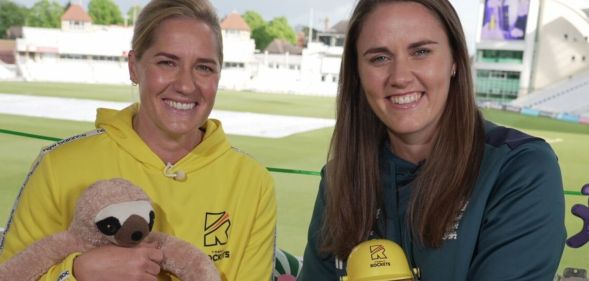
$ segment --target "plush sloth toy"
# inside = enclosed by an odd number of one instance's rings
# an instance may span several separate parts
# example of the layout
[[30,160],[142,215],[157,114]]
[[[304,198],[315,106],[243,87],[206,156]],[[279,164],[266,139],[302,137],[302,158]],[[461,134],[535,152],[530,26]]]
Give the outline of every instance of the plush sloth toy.
[[142,190],[126,180],[120,179],[111,179],[96,182],[85,190],[78,200],[73,220],[68,230],[45,238],[33,244],[10,260],[0,265],[0,280],[36,280],[52,266],[60,262],[70,254],[76,252],[84,252],[94,248],[114,243],[119,246],[132,247],[144,240],[158,243],[163,252],[162,270],[168,271],[184,281],[220,281],[219,274],[209,257],[191,244],[169,235],[162,233],[151,232],[155,218],[152,206],[148,197]]

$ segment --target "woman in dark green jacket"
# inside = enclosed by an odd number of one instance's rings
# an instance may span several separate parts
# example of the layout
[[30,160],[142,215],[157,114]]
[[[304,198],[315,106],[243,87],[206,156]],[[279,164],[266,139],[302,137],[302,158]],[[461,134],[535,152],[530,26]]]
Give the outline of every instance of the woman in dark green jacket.
[[565,241],[564,200],[561,175],[555,154],[546,142],[515,130],[498,126],[484,120],[475,104],[469,59],[461,24],[455,11],[447,0],[359,0],[350,21],[344,49],[337,105],[337,118],[330,149],[329,161],[325,167],[310,227],[300,281],[336,280],[345,275],[346,259],[354,246],[367,239],[382,238],[393,240],[402,246],[412,267],[419,267],[423,281],[499,281],[552,280],[559,263]]

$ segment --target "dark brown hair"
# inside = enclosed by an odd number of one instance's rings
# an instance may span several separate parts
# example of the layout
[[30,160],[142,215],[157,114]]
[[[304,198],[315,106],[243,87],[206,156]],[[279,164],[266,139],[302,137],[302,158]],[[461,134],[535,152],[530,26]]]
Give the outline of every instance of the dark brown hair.
[[132,40],[132,48],[139,60],[147,48],[149,48],[153,42],[155,29],[166,19],[177,17],[185,17],[201,21],[207,24],[212,30],[216,38],[217,52],[220,65],[223,63],[223,52],[222,35],[219,21],[214,8],[208,0],[152,0],[141,10],[134,27],[134,32]]
[[468,52],[458,14],[447,0],[359,0],[349,22],[341,67],[337,101],[337,112],[336,123],[332,138],[326,171],[327,188],[325,213],[322,230],[322,250],[345,259],[354,246],[366,239],[376,220],[376,210],[382,205],[379,166],[379,152],[387,136],[387,128],[370,107],[361,86],[357,62],[357,41],[363,24],[370,13],[383,3],[404,2],[414,2],[425,6],[439,21],[445,30],[456,67],[456,72],[450,83],[448,99],[439,124],[439,131],[434,142],[432,150],[411,186],[413,190],[408,212],[412,235],[421,243],[429,247],[439,247],[447,230],[453,225],[456,217],[470,196],[477,177],[484,148],[484,135],[482,118],[475,102]]

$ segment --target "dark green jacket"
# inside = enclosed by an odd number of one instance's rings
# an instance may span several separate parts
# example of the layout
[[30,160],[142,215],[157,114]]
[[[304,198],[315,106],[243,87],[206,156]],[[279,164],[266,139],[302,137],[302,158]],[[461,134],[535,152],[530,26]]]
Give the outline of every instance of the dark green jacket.
[[[393,240],[403,247],[410,263],[421,269],[421,281],[553,281],[563,250],[566,233],[564,223],[564,198],[562,181],[556,155],[545,141],[525,134],[516,130],[494,125],[487,121],[485,150],[479,177],[470,198],[457,222],[455,230],[447,233],[440,249],[425,248],[412,241],[406,226],[405,215],[408,201],[411,195],[410,183],[415,177],[420,167],[396,157],[387,147],[382,149],[380,165],[383,194],[383,208],[380,212],[373,236]],[[325,181],[322,179],[308,233],[308,242],[304,255],[302,272],[298,280],[305,281],[339,280],[345,273],[345,261],[336,263],[335,256],[318,252],[318,236],[324,208]]]

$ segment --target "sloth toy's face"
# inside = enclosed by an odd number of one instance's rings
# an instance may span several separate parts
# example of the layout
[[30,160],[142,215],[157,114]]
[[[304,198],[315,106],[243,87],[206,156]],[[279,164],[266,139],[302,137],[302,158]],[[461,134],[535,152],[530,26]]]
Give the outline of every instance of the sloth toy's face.
[[96,226],[100,232],[106,236],[108,240],[117,245],[126,247],[130,247],[139,244],[149,233],[153,227],[155,215],[151,205],[149,201],[130,201],[110,205],[99,211],[94,220]]

